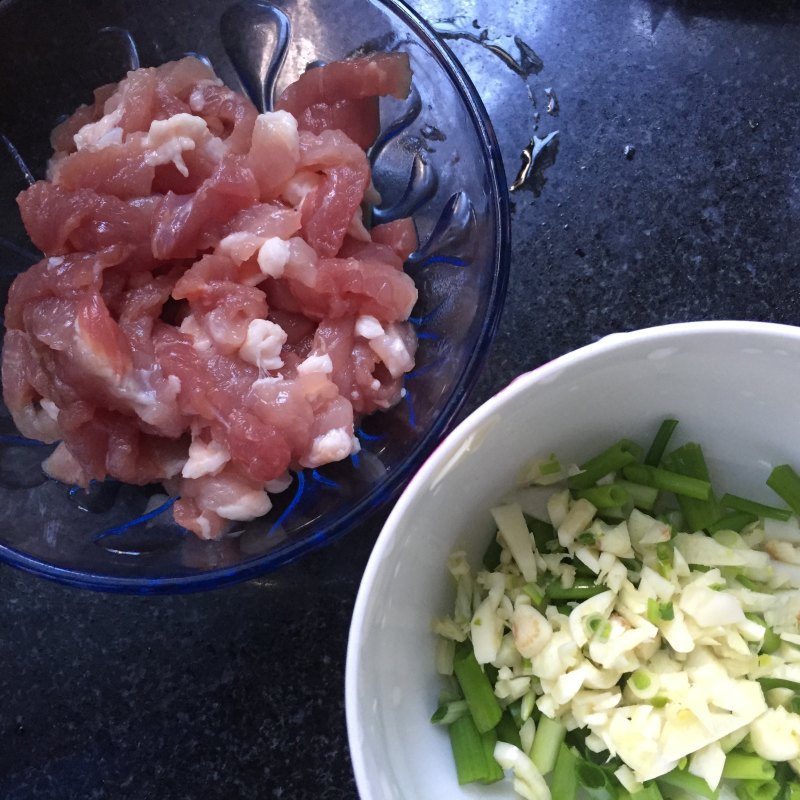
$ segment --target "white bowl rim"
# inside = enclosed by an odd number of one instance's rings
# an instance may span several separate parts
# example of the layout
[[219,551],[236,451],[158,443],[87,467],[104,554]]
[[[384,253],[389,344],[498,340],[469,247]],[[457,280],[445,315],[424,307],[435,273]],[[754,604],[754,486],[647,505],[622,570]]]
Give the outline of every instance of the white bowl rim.
[[423,464],[403,491],[384,524],[371,553],[360,584],[351,620],[346,653],[345,686],[345,711],[351,759],[359,795],[370,787],[364,757],[357,743],[363,740],[360,716],[357,709],[357,677],[360,665],[363,628],[372,595],[372,586],[400,522],[413,504],[415,495],[427,484],[438,469],[450,459],[468,436],[512,397],[527,392],[532,387],[564,369],[612,350],[647,341],[657,344],[661,340],[715,334],[774,336],[792,339],[800,343],[800,327],[778,323],[730,320],[716,320],[672,323],[624,332],[611,333],[596,341],[571,351],[519,376],[473,411],[444,439]]

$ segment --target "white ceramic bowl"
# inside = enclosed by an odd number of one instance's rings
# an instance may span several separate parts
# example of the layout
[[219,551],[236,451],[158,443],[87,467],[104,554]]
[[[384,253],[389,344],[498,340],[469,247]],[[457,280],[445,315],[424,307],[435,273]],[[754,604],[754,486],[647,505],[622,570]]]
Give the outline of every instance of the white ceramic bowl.
[[464,798],[512,798],[511,783],[458,788],[446,729],[429,724],[441,683],[434,669],[434,637],[430,631],[431,617],[451,611],[454,593],[446,569],[447,555],[462,546],[476,564],[494,530],[488,508],[513,486],[518,471],[529,459],[555,452],[565,461],[580,462],[624,435],[647,445],[659,422],[670,415],[681,420],[671,445],[692,439],[703,444],[715,486],[770,503],[771,491],[763,484],[774,464],[800,462],[800,328],[770,324],[743,322],[700,322],[665,326],[611,336],[562,357],[520,377],[478,409],[449,436],[411,481],[388,519],[368,563],[355,606],[348,646],[346,680],[346,708],[350,747],[361,800],[460,800]]

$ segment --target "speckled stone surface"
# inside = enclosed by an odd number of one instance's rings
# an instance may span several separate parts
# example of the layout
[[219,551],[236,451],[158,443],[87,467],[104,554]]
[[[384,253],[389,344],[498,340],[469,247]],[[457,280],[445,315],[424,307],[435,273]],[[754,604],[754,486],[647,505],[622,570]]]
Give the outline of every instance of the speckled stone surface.
[[[519,0],[510,4],[419,1],[415,7],[429,19],[450,20],[448,29],[487,30],[487,42],[514,49],[517,34],[542,58],[544,69],[523,80],[483,47],[464,39],[450,42],[482,94],[497,130],[511,180],[530,136],[559,131],[554,162],[539,173],[536,190],[513,195],[513,264],[508,302],[492,356],[467,408],[473,408],[521,372],[613,331],[690,319],[745,318],[794,323],[800,318],[800,156],[798,75],[800,71],[800,9],[786,2],[719,0]],[[0,569],[0,796],[6,800],[258,798],[349,800],[357,797],[349,759],[344,718],[343,677],[348,622],[361,574],[380,526],[378,516],[333,545],[272,576],[214,593],[170,598],[111,597],[58,587],[6,568]],[[547,113],[548,88],[558,101],[558,115]]]

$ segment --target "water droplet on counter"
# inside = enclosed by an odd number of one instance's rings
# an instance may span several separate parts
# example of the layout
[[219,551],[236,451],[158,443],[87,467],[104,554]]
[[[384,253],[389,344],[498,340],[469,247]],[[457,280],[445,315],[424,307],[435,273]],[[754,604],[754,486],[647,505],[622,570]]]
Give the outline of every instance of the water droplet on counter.
[[631,160],[635,157],[636,151],[635,147],[629,144],[626,144],[623,150],[623,153],[626,159]]
[[541,139],[534,135],[530,143],[521,153],[522,165],[520,170],[510,188],[512,192],[525,188],[531,190],[538,197],[546,181],[543,174],[545,169],[549,168],[555,161],[558,148],[558,138],[559,131],[554,131]]

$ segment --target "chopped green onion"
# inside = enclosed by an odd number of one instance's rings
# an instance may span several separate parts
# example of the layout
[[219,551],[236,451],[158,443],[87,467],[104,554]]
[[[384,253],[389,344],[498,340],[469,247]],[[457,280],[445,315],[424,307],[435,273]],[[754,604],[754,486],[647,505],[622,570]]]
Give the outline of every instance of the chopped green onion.
[[500,564],[501,559],[502,547],[495,534],[485,551],[482,560],[483,565],[487,571],[491,572],[495,571]]
[[449,725],[448,731],[456,769],[459,785],[488,780],[491,774],[487,763],[483,741],[470,715],[468,713]]
[[671,543],[665,542],[657,543],[656,550],[656,556],[659,562],[672,567],[674,556],[674,549]]
[[654,708],[662,708],[666,706],[670,702],[668,697],[662,696],[657,696],[648,701]]
[[533,763],[541,774],[545,775],[552,771],[555,766],[560,747],[564,740],[566,728],[560,721],[552,719],[543,714],[540,718],[534,739],[530,757]]
[[704,779],[682,769],[673,769],[672,771],[658,777],[657,781],[663,790],[664,786],[676,788],[710,800],[716,800],[719,793],[712,789]]
[[601,486],[596,486],[580,490],[576,490],[573,494],[576,499],[582,498],[587,500],[599,510],[623,506],[630,501],[630,496],[626,490],[618,484],[614,483]]
[[787,790],[785,795],[784,800],[800,800],[800,784],[793,782],[787,786]]
[[800,514],[800,476],[789,464],[785,464],[775,467],[772,471],[766,482],[769,487],[785,501],[796,514]]
[[590,638],[596,634],[602,627],[606,621],[602,615],[598,614],[592,614],[583,621],[586,628],[587,634]]
[[601,478],[608,474],[616,471],[640,458],[642,451],[638,444],[628,439],[623,439],[581,465],[581,472],[568,478],[568,486],[572,489],[586,489],[593,485]]
[[616,800],[618,792],[616,787],[607,771],[599,766],[586,761],[578,762],[576,772],[578,781],[584,789],[585,793],[593,800]]
[[495,727],[498,723],[502,715],[502,710],[495,696],[489,677],[481,668],[476,659],[471,645],[466,642],[457,647],[454,663],[454,671],[469,708],[472,717],[479,732],[483,733]]
[[623,473],[627,479],[665,491],[703,501],[708,500],[711,494],[711,484],[707,481],[687,476],[661,468],[638,464],[632,464],[623,468]]
[[708,527],[709,533],[714,533],[720,530],[732,530],[739,532],[747,525],[758,520],[758,516],[747,512],[734,512],[723,517]]
[[500,721],[495,729],[496,736],[498,741],[502,741],[513,745],[521,749],[522,747],[518,728],[510,710],[506,709],[501,717]]
[[788,520],[791,516],[791,511],[787,509],[783,509],[767,505],[734,495],[725,493],[720,500],[720,506],[727,508],[731,508],[737,511],[753,514],[759,517],[769,518],[784,521]]
[[676,419],[665,419],[662,422],[644,459],[644,464],[656,467],[659,465],[674,430],[678,423]]
[[646,613],[648,620],[654,624],[658,624],[659,622],[670,621],[674,619],[674,610],[672,602],[660,603],[656,600],[652,598],[648,598],[647,605],[647,611]]
[[742,781],[736,785],[736,795],[741,800],[776,800],[781,792],[781,786],[775,779],[765,781],[749,780]]
[[541,552],[548,552],[548,546],[554,543],[558,546],[555,530],[552,525],[528,514],[523,513],[528,529],[533,535],[537,550]]
[[494,750],[497,743],[497,732],[493,729],[480,734],[484,752],[484,756],[486,764],[486,775],[481,782],[485,784],[493,783],[503,779],[505,776],[503,769],[494,757]]
[[578,783],[576,771],[578,759],[569,747],[563,741],[559,747],[558,754],[550,782],[551,790],[551,796],[560,800],[574,800],[577,793]]
[[522,588],[523,593],[527,595],[535,606],[542,604],[544,600],[544,594],[538,585],[531,583],[525,583]]
[[643,691],[649,688],[651,684],[651,678],[648,672],[641,669],[637,669],[631,674],[630,679],[636,689]]
[[550,454],[549,459],[542,461],[538,463],[538,468],[541,475],[550,475],[555,474],[561,471],[561,465],[560,463],[554,454]]
[[576,543],[582,545],[591,547],[597,544],[597,538],[595,534],[587,531],[582,533],[576,537]]
[[722,774],[724,778],[740,780],[753,780],[766,781],[774,778],[775,770],[772,764],[759,756],[734,750],[727,754]]
[[761,686],[763,691],[768,691],[777,688],[786,688],[796,692],[800,692],[800,683],[789,679],[769,677],[761,677],[757,679]]
[[462,700],[457,700],[440,705],[431,717],[432,724],[439,724],[448,725],[468,713],[468,707],[466,701]]
[[742,585],[745,588],[751,591],[763,593],[769,591],[768,587],[764,584],[760,582],[755,581],[740,573],[735,576],[736,581]]
[[548,584],[545,591],[545,595],[548,603],[553,600],[586,600],[608,590],[604,584],[591,583],[587,581],[576,581],[572,587],[566,588],[558,581],[553,581]]
[[[662,460],[665,468],[681,475],[710,483],[710,476],[703,452],[701,447],[695,443],[687,443],[666,456]],[[714,496],[711,492],[707,499],[699,499],[680,494],[676,495],[682,514],[689,529],[694,531],[706,529],[719,519],[719,510]]]
[[635,507],[645,511],[653,511],[658,497],[658,489],[652,487],[622,479],[617,479],[614,484],[624,489],[628,494],[632,502]]
[[663,800],[663,795],[655,782],[653,782],[648,785],[646,785],[640,790],[630,796],[632,800]]

